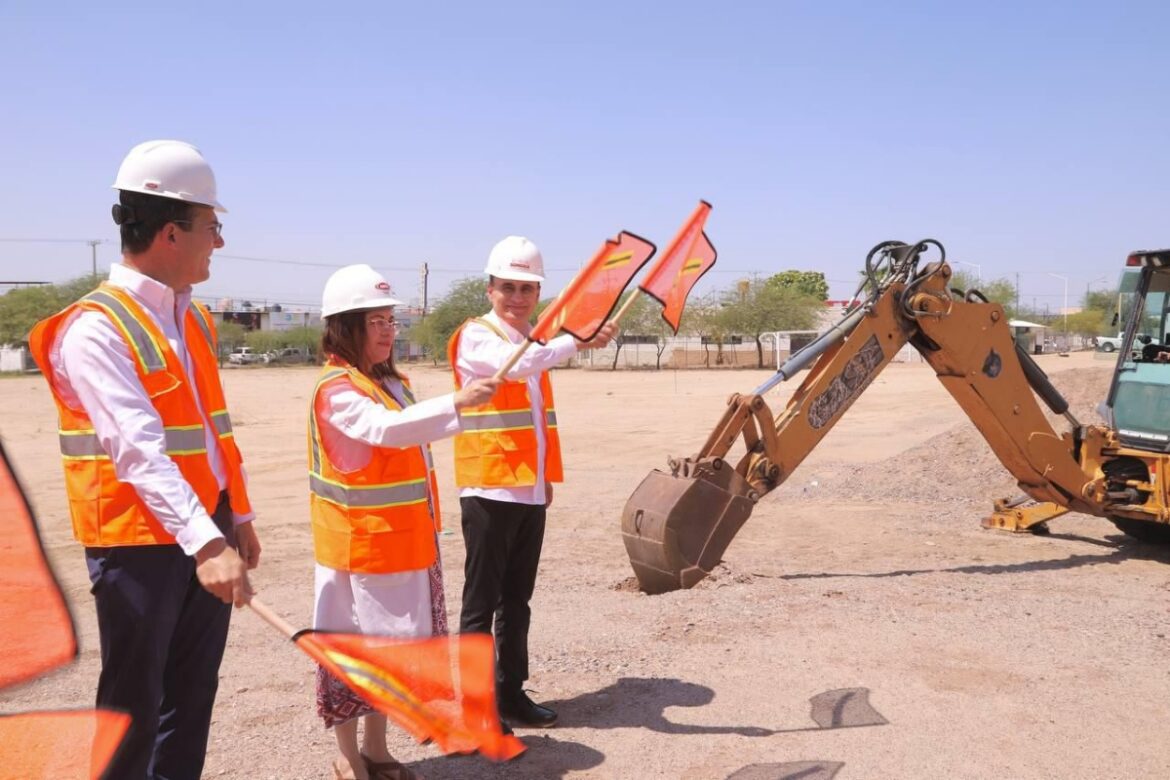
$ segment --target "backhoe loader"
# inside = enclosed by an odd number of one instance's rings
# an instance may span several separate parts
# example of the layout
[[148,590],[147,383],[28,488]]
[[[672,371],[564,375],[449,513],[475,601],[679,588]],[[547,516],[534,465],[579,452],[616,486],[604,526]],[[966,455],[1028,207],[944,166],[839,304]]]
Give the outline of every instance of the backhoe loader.
[[[1136,280],[1110,390],[1100,409],[1105,424],[1081,424],[1035,360],[1015,342],[1002,306],[986,300],[978,291],[952,290],[949,285],[952,273],[941,243],[930,239],[911,244],[887,240],[869,251],[858,299],[864,300],[833,327],[785,362],[773,376],[749,394],[735,394],[697,455],[668,459],[669,473],[653,470],[628,499],[622,514],[622,536],[641,589],[651,594],[692,587],[711,572],[760,499],[785,481],[906,343],[918,350],[1021,487],[1022,497],[998,500],[984,527],[1016,532],[1046,533],[1047,521],[1071,511],[1107,518],[1127,535],[1149,542],[1170,542],[1170,509],[1166,477],[1170,472],[1170,361],[1170,346],[1134,343],[1136,333],[1167,333],[1170,250],[1133,252],[1125,264]],[[808,372],[783,409],[774,415],[763,395],[807,368]],[[1068,423],[1068,430],[1058,434],[1040,407],[1037,397]],[[725,458],[742,437],[744,451],[735,464]]]

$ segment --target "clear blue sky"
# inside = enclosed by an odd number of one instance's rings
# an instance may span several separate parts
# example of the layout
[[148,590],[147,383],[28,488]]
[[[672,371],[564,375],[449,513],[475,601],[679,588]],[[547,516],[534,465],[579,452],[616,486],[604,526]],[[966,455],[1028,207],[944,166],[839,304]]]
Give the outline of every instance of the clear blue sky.
[[[663,245],[701,197],[715,205],[707,229],[721,256],[705,287],[731,285],[738,276],[795,268],[825,271],[836,298],[851,293],[866,250],[882,239],[936,237],[955,259],[979,265],[984,278],[1020,275],[1022,301],[1059,308],[1067,275],[1071,304],[1100,276],[1112,283],[1127,250],[1170,245],[1170,73],[1165,44],[1170,15],[1167,3],[660,2],[518,3],[57,3],[0,1],[0,239],[108,239],[97,251],[100,267],[118,260],[109,185],[126,150],[145,139],[179,138],[199,145],[218,173],[228,255],[335,265],[364,261],[384,270],[403,297],[419,297],[419,265],[430,262],[432,296],[457,278],[478,273],[493,242],[511,232],[530,236],[542,249],[552,273],[545,293],[555,292],[606,237],[626,228]],[[315,302],[329,268],[219,258],[199,295]],[[62,280],[89,270],[87,245],[0,242],[0,278]]]

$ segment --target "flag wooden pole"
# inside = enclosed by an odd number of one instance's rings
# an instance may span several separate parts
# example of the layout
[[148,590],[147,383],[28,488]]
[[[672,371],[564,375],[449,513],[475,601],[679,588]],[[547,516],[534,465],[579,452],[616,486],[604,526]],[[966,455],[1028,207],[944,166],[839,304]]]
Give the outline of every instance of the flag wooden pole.
[[248,605],[256,614],[290,640],[298,632],[294,627],[278,615],[269,607],[256,597],[252,597]]
[[635,287],[629,298],[609,321],[615,323],[617,323],[627,312],[642,293],[641,287]]
[[503,380],[506,375],[515,365],[528,348],[532,345],[533,339],[526,339],[524,343],[517,349],[506,363],[494,374],[493,378],[497,380]]
[[[501,381],[514,366],[534,341],[528,338],[513,354],[505,365],[495,373],[494,378]],[[625,303],[608,322],[612,322],[616,324],[626,313],[632,306],[642,292],[640,288],[635,289]]]

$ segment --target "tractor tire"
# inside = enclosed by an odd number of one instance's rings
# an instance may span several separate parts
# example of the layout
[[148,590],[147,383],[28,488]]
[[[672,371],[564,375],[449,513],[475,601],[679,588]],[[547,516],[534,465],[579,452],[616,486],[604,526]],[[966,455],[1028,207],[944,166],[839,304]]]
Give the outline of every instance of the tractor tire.
[[1170,544],[1170,524],[1149,522],[1127,518],[1112,517],[1108,519],[1121,531],[1126,535],[1139,541],[1154,544]]

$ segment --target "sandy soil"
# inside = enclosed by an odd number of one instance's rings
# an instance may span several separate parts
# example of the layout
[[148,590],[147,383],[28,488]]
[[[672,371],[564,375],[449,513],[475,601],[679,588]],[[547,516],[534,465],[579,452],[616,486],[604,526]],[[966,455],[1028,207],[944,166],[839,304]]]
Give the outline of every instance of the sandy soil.
[[[528,754],[505,766],[474,757],[446,758],[395,733],[392,749],[430,778],[1148,778],[1170,776],[1170,747],[1165,740],[1170,684],[1167,598],[1170,551],[1132,542],[1105,520],[1071,514],[1054,522],[1052,537],[1022,537],[981,530],[978,522],[994,497],[1014,494],[1012,481],[925,365],[895,365],[889,367],[788,483],[763,500],[713,576],[693,590],[652,597],[635,592],[619,531],[622,504],[648,470],[699,447],[730,393],[757,387],[767,372],[649,372],[561,371],[554,378],[569,477],[553,504],[534,609],[531,689],[561,712],[560,726],[547,732],[521,731]],[[333,740],[314,717],[312,663],[246,610],[235,614],[206,771],[211,778],[327,778]],[[313,369],[261,369],[224,372],[237,432],[249,469],[265,556],[254,580],[264,599],[296,625],[307,624],[312,596],[304,453],[305,412]],[[80,551],[69,536],[51,400],[39,377],[0,380],[3,437],[38,510],[47,546],[73,606],[83,648],[77,664],[0,698],[0,710],[89,704],[98,670],[96,630]],[[1040,358],[1085,419],[1105,391],[1112,362],[1091,354]],[[436,446],[448,530],[442,535],[450,610],[458,616],[463,556],[448,442]],[[411,372],[424,396],[446,390],[447,373],[425,368]]]

